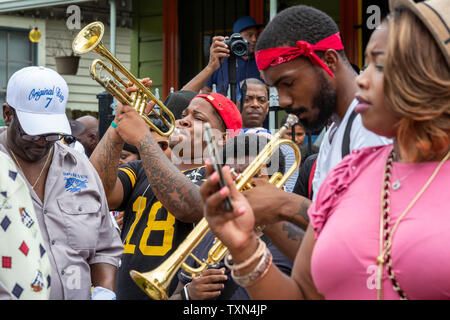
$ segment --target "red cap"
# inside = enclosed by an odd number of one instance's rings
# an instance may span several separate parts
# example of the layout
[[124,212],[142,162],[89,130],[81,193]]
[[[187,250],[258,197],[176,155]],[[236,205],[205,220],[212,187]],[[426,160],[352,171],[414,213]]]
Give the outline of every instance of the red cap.
[[231,137],[238,135],[242,128],[242,120],[241,115],[235,104],[229,99],[221,94],[215,93],[211,93],[207,94],[199,94],[193,98],[203,98],[211,104],[219,113],[231,135]]

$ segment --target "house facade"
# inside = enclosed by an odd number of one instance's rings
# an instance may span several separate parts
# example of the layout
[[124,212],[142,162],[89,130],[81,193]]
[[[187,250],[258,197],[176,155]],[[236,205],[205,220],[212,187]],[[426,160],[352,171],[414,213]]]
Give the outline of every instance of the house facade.
[[[39,1],[2,1],[0,5],[0,100],[3,104],[6,91],[7,80],[16,70],[29,65],[39,65],[58,70],[55,57],[72,56],[72,42],[80,29],[68,29],[68,19],[71,13],[67,13],[67,8],[71,5],[70,1],[55,1],[53,6],[48,5],[52,1],[46,1],[47,6],[43,7],[38,6]],[[67,114],[69,118],[76,118],[85,114],[97,115],[99,103],[97,95],[105,91],[90,75],[89,69],[94,59],[100,58],[98,54],[91,52],[80,56],[76,74],[62,74],[69,87],[69,97],[67,107]],[[80,8],[81,27],[92,21],[102,21],[105,26],[105,32],[102,41],[108,49],[111,45],[109,14],[109,6],[108,1],[86,1],[74,3]],[[115,55],[126,68],[131,69],[131,53],[130,49],[133,30],[130,18],[125,24],[118,15],[115,31]],[[42,36],[39,42],[35,43],[30,42],[29,31],[37,27]],[[16,2],[22,2],[22,8],[12,7],[8,10],[2,6],[9,2],[11,6]],[[132,3],[128,0],[127,5]]]

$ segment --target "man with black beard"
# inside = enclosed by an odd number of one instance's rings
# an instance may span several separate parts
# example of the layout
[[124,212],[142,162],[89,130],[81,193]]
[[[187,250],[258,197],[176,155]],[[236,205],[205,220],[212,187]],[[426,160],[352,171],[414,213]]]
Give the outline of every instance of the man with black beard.
[[[316,130],[322,128],[331,117],[333,123],[327,131],[320,148],[313,183],[313,195],[317,194],[321,184],[328,173],[345,155],[353,150],[371,146],[387,144],[391,142],[387,139],[376,135],[363,127],[361,117],[352,113],[358,103],[355,97],[357,87],[355,79],[357,75],[347,59],[337,26],[331,18],[321,11],[305,6],[296,6],[285,10],[279,14],[277,20],[269,25],[261,35],[257,43],[256,52],[257,63],[268,85],[274,86],[278,89],[280,106],[286,108],[287,112],[297,115],[308,130]],[[343,150],[343,145],[347,144],[345,139],[349,139],[347,150]],[[349,122],[349,134],[344,138]]]
[[[331,117],[333,122],[325,135],[319,151],[313,183],[313,192],[317,193],[322,182],[330,170],[341,161],[345,152],[343,148],[345,132],[349,130],[349,140],[348,152],[365,147],[388,144],[389,140],[376,135],[363,127],[361,117],[357,116],[347,125],[358,102],[355,98],[357,88],[355,71],[347,59],[336,23],[325,13],[311,7],[300,5],[286,9],[278,14],[267,26],[261,34],[257,42],[255,55],[258,67],[267,85],[276,87],[279,97],[279,105],[289,113],[297,115],[307,130],[316,130],[324,127]],[[287,220],[305,228],[309,220],[307,213],[311,201],[299,195],[284,192],[269,184],[261,184],[245,193],[254,211],[257,225],[262,225]],[[214,192],[214,190],[206,190],[211,184],[205,184],[204,195]]]

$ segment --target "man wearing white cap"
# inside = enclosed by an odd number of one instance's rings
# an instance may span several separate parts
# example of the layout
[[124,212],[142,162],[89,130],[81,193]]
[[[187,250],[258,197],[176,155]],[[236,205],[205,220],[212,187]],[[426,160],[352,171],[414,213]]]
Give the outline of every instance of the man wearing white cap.
[[50,259],[52,270],[50,299],[89,299],[91,295],[91,286],[95,287],[92,293],[92,299],[115,299],[114,286],[116,271],[123,248],[119,237],[112,224],[102,184],[94,168],[84,156],[60,142],[62,136],[71,134],[70,125],[65,113],[65,109],[68,98],[68,87],[63,78],[53,70],[42,67],[26,67],[13,74],[7,84],[6,102],[3,106],[3,116],[8,128],[0,134],[0,148],[11,156],[28,185],[44,241],[45,249]]

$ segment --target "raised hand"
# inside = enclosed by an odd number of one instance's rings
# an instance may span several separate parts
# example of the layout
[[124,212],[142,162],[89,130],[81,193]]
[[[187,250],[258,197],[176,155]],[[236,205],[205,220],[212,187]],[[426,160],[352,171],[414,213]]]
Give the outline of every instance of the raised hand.
[[[139,141],[146,135],[149,133],[149,128],[148,126],[135,109],[130,106],[119,103],[117,104],[116,115],[114,121],[117,125],[117,131],[122,139],[127,143],[136,146]],[[126,91],[129,95],[139,90],[133,83],[129,82]],[[151,101],[147,103],[144,109],[145,114],[151,113],[150,112],[155,105],[155,102]],[[152,80],[149,78],[144,78],[139,80],[145,87],[149,88],[152,84]]]
[[116,129],[121,138],[127,143],[131,145],[136,146],[142,140],[145,135],[150,134],[150,131],[148,126],[142,117],[138,113],[136,110],[129,106],[118,103],[116,111],[116,116],[114,121],[117,125]]
[[[156,104],[154,101],[149,101],[144,108],[144,113],[148,115]],[[129,82],[126,91],[128,94],[132,94],[134,92],[138,91],[138,89],[133,83]],[[151,78],[144,78],[140,80],[139,81],[147,88],[149,88],[152,84],[152,80],[149,79]]]
[[212,69],[213,70],[217,70],[220,66],[224,58],[229,57],[230,50],[229,50],[227,45],[222,41],[226,39],[226,37],[220,36],[217,36],[213,37],[212,42],[210,49],[210,59],[208,64]]

